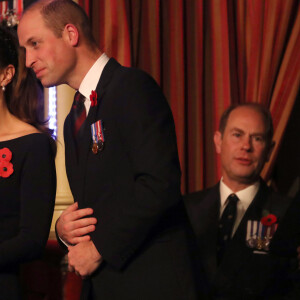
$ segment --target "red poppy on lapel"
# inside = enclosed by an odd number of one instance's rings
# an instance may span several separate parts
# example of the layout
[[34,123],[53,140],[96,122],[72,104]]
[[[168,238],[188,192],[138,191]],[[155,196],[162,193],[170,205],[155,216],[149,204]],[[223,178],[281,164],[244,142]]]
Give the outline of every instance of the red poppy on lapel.
[[92,107],[97,106],[97,95],[96,91],[93,90],[91,93],[90,97],[91,105]]
[[261,223],[265,226],[270,226],[275,223],[276,223],[277,219],[277,217],[273,214],[268,214],[267,216],[263,217],[262,216]]
[[1,149],[0,150],[0,161],[4,161],[9,162],[11,160],[12,156],[12,152],[7,148],[3,148]]

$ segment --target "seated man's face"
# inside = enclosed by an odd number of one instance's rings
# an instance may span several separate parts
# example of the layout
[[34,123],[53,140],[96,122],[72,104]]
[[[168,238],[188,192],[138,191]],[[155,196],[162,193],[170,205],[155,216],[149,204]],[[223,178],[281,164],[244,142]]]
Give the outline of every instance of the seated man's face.
[[262,169],[269,156],[269,148],[266,139],[266,126],[264,122],[263,117],[258,111],[250,107],[238,107],[230,113],[223,135],[219,132],[216,132],[215,137],[215,143],[217,152],[221,155],[222,174],[225,185],[226,183],[229,187],[235,183],[244,184],[248,185],[253,183],[257,180]]

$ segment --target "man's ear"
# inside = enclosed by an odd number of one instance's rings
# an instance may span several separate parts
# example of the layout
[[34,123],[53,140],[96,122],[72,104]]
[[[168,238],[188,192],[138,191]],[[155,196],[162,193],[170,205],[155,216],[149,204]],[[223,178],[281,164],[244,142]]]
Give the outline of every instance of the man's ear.
[[216,151],[219,155],[221,152],[222,140],[222,136],[221,132],[217,131],[214,134],[214,142]]
[[269,147],[266,158],[266,162],[268,162],[271,156],[273,150],[275,146],[275,141],[272,141],[270,146]]
[[67,24],[64,29],[63,36],[69,42],[71,46],[77,46],[79,42],[79,32],[76,26],[72,24]]
[[6,67],[4,69],[2,73],[1,72],[0,82],[1,80],[0,84],[1,86],[5,86],[11,82],[15,74],[15,70],[14,66],[10,64]]

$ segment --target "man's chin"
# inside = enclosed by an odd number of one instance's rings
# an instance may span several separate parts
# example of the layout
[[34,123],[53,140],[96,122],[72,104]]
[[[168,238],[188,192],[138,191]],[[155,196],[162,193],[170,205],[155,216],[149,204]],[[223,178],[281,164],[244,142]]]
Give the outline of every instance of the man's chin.
[[259,174],[255,173],[256,174],[240,174],[238,177],[240,182],[244,184],[250,185],[254,183],[259,180]]
[[43,86],[43,87],[48,88],[50,88],[56,86],[56,84],[51,82],[45,81],[47,80],[40,79],[40,81]]

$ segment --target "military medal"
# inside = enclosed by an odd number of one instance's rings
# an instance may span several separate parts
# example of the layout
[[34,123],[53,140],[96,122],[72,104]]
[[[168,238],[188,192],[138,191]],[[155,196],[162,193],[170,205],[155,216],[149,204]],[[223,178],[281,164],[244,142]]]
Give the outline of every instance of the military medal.
[[95,155],[96,154],[104,149],[104,138],[103,129],[102,120],[98,120],[98,121],[92,124],[91,123],[92,141],[93,139],[92,151]]
[[248,220],[247,226],[246,243],[248,247],[262,251],[262,250],[267,251],[269,251],[269,248],[270,242],[278,226],[278,224],[277,223],[273,223],[265,225],[265,224],[260,221],[254,220]]
[[247,232],[246,241],[247,245],[251,248],[255,248],[256,247],[257,237],[256,233],[257,231],[257,222],[249,220],[248,219],[247,228]]
[[92,148],[92,152],[95,154],[99,153],[98,152],[98,144],[97,143],[93,143]]
[[97,146],[99,151],[102,151],[104,147],[104,142],[100,140],[99,139]]
[[269,249],[270,239],[266,238],[264,238],[263,243],[263,250],[268,251]]

